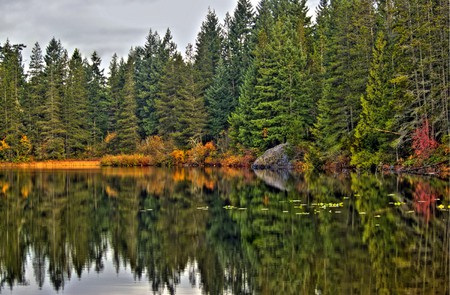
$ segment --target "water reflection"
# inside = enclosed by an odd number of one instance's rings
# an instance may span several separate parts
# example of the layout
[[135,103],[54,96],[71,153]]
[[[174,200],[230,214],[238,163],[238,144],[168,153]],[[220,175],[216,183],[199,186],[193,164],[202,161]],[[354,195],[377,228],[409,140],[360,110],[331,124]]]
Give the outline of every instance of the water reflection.
[[[330,177],[322,175],[257,176],[251,171],[219,169],[115,169],[83,171],[0,171],[0,293],[6,289],[18,294],[23,290],[31,292],[41,289],[48,293],[62,291],[69,293],[68,286],[82,290],[83,294],[102,294],[122,277],[130,276],[130,280],[140,283],[146,282],[142,292],[161,294],[174,294],[182,289],[185,294],[290,294],[350,294],[354,293],[393,294],[449,294],[449,182],[417,177],[371,176]],[[120,283],[125,290],[137,287]],[[283,180],[283,189],[273,186]],[[82,283],[72,286],[74,280]],[[267,176],[272,182],[266,185]]]

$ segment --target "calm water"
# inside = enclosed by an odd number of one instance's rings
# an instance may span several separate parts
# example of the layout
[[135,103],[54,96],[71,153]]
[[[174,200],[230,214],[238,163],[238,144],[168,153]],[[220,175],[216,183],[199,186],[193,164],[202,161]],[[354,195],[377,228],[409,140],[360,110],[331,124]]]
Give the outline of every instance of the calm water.
[[146,169],[111,169],[80,171],[0,171],[0,294],[283,294],[450,294],[450,221],[449,216],[450,192],[449,182],[427,178],[404,176],[356,176],[339,177],[261,173],[257,175],[253,171],[196,169],[176,170]]

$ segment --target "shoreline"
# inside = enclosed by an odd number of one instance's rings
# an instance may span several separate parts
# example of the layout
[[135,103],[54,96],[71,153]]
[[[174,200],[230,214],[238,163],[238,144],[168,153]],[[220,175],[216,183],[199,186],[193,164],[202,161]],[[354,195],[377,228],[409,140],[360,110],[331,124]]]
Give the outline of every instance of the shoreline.
[[51,160],[49,161],[37,161],[16,163],[6,162],[0,162],[0,169],[10,169],[14,168],[25,169],[85,169],[97,169],[101,168],[100,160]]

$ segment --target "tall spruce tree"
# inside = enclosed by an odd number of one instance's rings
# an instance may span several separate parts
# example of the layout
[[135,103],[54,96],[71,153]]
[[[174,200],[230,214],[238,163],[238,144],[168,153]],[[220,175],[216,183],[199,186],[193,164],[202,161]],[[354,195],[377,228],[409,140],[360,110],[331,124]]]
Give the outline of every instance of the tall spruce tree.
[[89,128],[88,105],[88,92],[87,75],[81,54],[78,49],[75,49],[69,62],[68,71],[68,75],[66,85],[65,97],[62,105],[63,111],[64,129],[66,130],[65,137],[65,156],[71,158],[78,158],[84,155],[88,147],[90,132]]
[[1,100],[0,104],[1,112],[0,135],[0,139],[5,141],[9,148],[3,147],[0,153],[0,158],[3,157],[8,160],[18,159],[21,155],[20,148],[20,143],[21,139],[24,134],[23,119],[23,110],[22,105],[25,93],[25,76],[22,63],[22,56],[21,52],[24,47],[22,44],[12,45],[8,39],[3,46],[0,46],[0,94]]
[[181,97],[179,92],[184,82],[185,65],[182,55],[178,53],[171,57],[166,65],[163,76],[160,81],[158,97],[155,101],[155,106],[158,119],[158,134],[167,140],[173,140],[180,136],[180,131],[178,127],[178,121],[181,115],[180,108]]
[[334,161],[338,155],[348,155],[354,130],[359,119],[359,114],[361,110],[360,97],[365,91],[371,58],[371,53],[374,41],[375,24],[375,12],[372,1],[339,0],[331,2],[323,11],[330,16],[318,18],[318,25],[322,30],[322,36],[327,36],[321,40],[327,44],[321,45],[324,50],[322,57],[324,69],[321,96],[317,104],[318,114],[313,133],[315,137],[316,146],[323,161]]
[[134,59],[133,52],[130,52],[127,63],[122,66],[125,72],[125,79],[123,88],[120,92],[120,105],[117,119],[117,123],[115,131],[117,132],[117,148],[120,153],[133,153],[136,149],[139,138],[138,133],[138,124],[136,114],[136,97],[134,73]]
[[[309,36],[305,33],[310,25],[310,21],[306,14],[307,10],[305,2],[295,3],[285,1],[285,5],[277,8],[285,11],[284,15],[274,10],[265,13],[280,16],[274,22],[267,20],[267,24],[260,24],[258,40],[254,54],[253,69],[247,73],[256,77],[247,77],[241,93],[240,104],[235,113],[230,119],[232,126],[231,136],[245,146],[254,147],[264,149],[288,140],[298,143],[301,139],[305,139],[312,124],[313,118],[312,108],[314,107],[309,95],[308,68],[307,60],[308,56],[308,41]],[[244,120],[249,122],[241,126],[237,126]],[[248,102],[252,107],[240,105]],[[274,3],[268,3],[269,7],[275,7]],[[263,5],[260,11],[265,11]],[[255,83],[252,86],[246,83]]]
[[154,101],[158,92],[158,84],[163,68],[163,64],[159,54],[160,52],[161,42],[159,34],[150,30],[146,38],[146,42],[143,48],[137,48],[136,69],[136,82],[137,96],[138,118],[140,129],[139,133],[142,138],[152,135],[156,133],[157,119],[154,105]]
[[61,42],[53,38],[49,43],[46,49],[46,54],[44,58],[45,64],[45,102],[42,111],[41,120],[37,122],[40,127],[43,141],[42,146],[39,147],[38,154],[38,158],[60,159],[64,157],[64,144],[66,132],[63,121],[62,114],[62,101],[64,97],[64,86],[66,81],[67,65],[67,51],[62,47]]
[[232,82],[230,70],[223,59],[220,59],[217,72],[214,78],[213,83],[207,91],[205,96],[208,107],[208,132],[213,139],[217,139],[221,133],[223,131],[228,129],[228,117],[235,109],[237,102],[234,98],[233,87],[234,82]]
[[179,110],[179,114],[177,127],[179,135],[176,139],[177,143],[181,146],[187,147],[188,144],[193,140],[196,142],[201,141],[205,133],[205,129],[207,121],[207,114],[205,108],[203,96],[201,94],[201,84],[195,79],[199,76],[194,66],[194,61],[192,48],[188,46],[186,54],[186,60],[182,77],[182,83],[178,93],[180,97],[180,103],[177,107]]
[[355,140],[352,149],[352,163],[359,167],[367,168],[375,166],[381,163],[392,163],[396,160],[394,156],[395,152],[393,142],[398,136],[392,129],[394,122],[394,88],[391,82],[392,78],[392,69],[390,65],[391,58],[384,32],[380,31],[377,38],[373,52],[373,57],[367,85],[366,94],[361,96],[362,111],[360,117],[360,119],[355,131]]
[[236,106],[239,95],[240,88],[243,83],[245,73],[251,62],[251,57],[252,43],[251,41],[252,31],[254,27],[255,19],[253,8],[249,0],[239,0],[236,8],[229,24],[226,41],[228,45],[228,54],[227,58],[230,65],[229,67],[232,97],[233,97],[234,103]]
[[217,16],[213,10],[209,10],[205,20],[202,24],[196,40],[196,47],[194,67],[199,76],[196,80],[200,82],[201,90],[201,95],[204,96],[205,92],[212,84],[214,75],[215,75],[219,61],[222,55],[223,43],[223,38],[221,28]]
[[99,146],[106,135],[108,130],[108,115],[109,103],[107,95],[107,91],[106,78],[104,74],[104,71],[101,67],[101,59],[95,50],[91,57],[91,63],[87,67],[86,71],[87,71],[88,104],[89,136],[89,152],[94,154],[98,152]]
[[41,126],[37,123],[43,120],[43,110],[45,103],[44,66],[44,58],[39,43],[35,43],[31,54],[28,73],[27,94],[27,98],[23,108],[26,110],[26,116],[24,120],[25,127],[33,145],[33,153],[36,154],[38,147],[42,147]]

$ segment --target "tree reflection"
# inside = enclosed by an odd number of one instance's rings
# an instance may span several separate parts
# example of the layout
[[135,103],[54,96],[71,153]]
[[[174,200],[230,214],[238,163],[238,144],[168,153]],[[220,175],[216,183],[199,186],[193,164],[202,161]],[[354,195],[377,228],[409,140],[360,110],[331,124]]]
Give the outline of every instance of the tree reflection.
[[364,293],[388,294],[393,293],[448,293],[449,263],[449,212],[436,210],[436,204],[449,204],[449,183],[415,177],[367,176],[333,177],[322,175],[283,175],[288,190],[281,190],[268,185],[249,171],[226,169],[179,169],[136,168],[81,171],[0,171],[0,290],[29,283],[27,264],[32,269],[37,286],[41,288],[49,282],[56,291],[61,291],[73,276],[80,278],[88,271],[102,272],[105,268],[105,261],[110,252],[117,273],[130,269],[136,280],[148,280],[154,294],[168,293],[175,294],[182,276],[186,274],[191,285],[202,289],[205,294],[341,294]]

